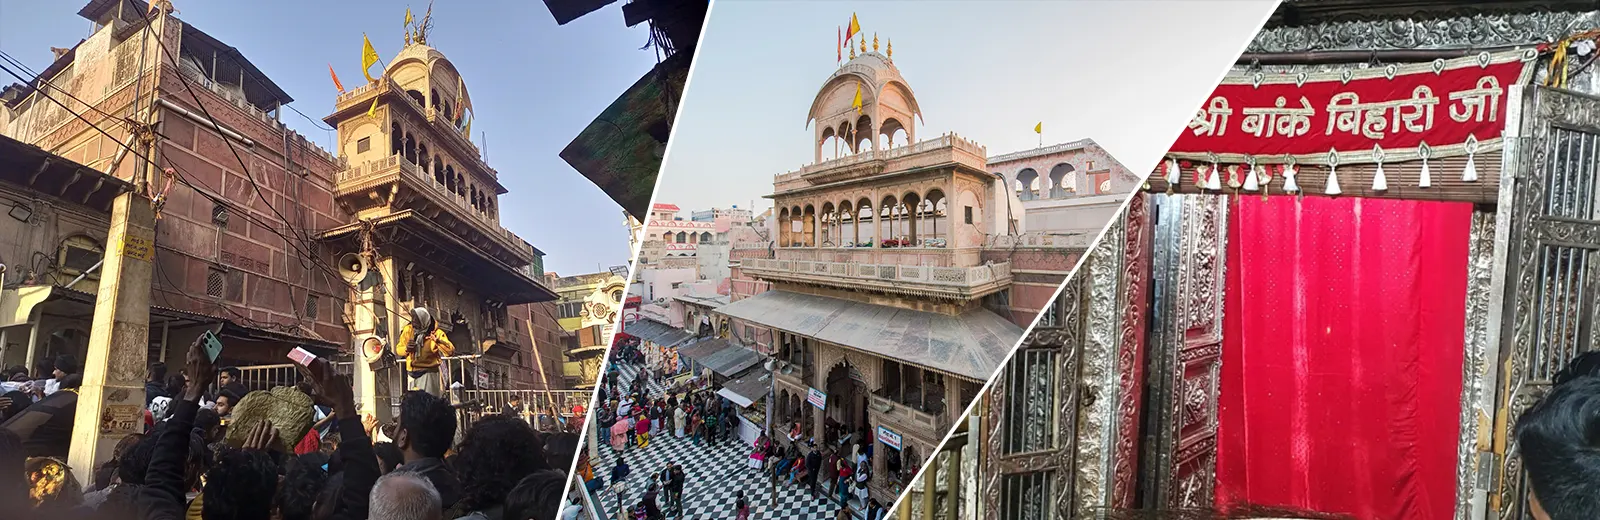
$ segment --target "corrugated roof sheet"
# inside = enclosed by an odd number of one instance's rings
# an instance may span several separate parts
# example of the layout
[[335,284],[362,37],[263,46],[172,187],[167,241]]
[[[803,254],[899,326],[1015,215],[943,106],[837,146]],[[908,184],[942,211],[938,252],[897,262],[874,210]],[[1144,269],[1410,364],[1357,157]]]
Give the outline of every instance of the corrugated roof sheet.
[[763,357],[758,353],[742,346],[731,344],[727,339],[715,338],[700,341],[681,348],[679,354],[709,368],[715,373],[728,377],[734,377],[759,364]]
[[723,384],[723,390],[736,394],[753,403],[763,401],[767,396],[771,387],[770,373],[764,369],[757,368],[746,372],[736,379]]
[[625,325],[623,329],[623,333],[660,345],[670,346],[687,338],[692,334],[664,323],[649,319],[642,319]]
[[997,314],[981,309],[953,316],[783,291],[769,291],[721,307],[715,312],[889,358],[980,381],[986,381],[1022,336],[1021,328]]

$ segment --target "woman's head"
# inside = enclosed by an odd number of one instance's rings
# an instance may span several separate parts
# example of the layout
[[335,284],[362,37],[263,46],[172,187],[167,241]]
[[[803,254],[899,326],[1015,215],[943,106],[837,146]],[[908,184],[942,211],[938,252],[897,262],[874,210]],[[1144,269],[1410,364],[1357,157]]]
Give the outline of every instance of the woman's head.
[[420,331],[425,331],[432,330],[434,326],[433,318],[427,309],[422,307],[415,307],[411,310],[413,329]]
[[37,457],[27,460],[25,468],[29,486],[29,496],[35,509],[39,511],[64,511],[78,506],[82,501],[82,487],[69,466],[61,460],[48,457]]

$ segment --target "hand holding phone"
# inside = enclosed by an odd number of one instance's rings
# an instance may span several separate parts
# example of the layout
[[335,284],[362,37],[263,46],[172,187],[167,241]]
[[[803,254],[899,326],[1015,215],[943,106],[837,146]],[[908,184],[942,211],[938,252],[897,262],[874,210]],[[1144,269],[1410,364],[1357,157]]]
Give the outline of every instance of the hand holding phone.
[[201,334],[201,339],[207,356],[212,363],[216,362],[220,356],[223,347],[220,341],[214,332],[207,330]]

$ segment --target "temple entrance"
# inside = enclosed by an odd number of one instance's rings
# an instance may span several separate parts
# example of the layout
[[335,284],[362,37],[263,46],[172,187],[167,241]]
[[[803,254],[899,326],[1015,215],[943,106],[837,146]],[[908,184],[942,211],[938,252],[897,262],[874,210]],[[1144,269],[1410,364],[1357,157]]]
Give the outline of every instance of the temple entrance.
[[861,372],[847,362],[841,362],[830,369],[827,375],[826,392],[828,396],[827,408],[823,416],[824,424],[824,439],[828,446],[849,450],[848,444],[867,427],[867,403],[868,391]]

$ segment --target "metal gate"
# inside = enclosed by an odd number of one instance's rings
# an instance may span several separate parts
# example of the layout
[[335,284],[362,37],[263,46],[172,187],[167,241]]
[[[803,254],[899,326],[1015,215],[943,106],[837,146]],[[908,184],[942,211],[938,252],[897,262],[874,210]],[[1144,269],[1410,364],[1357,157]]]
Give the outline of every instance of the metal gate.
[[996,380],[987,398],[989,411],[985,426],[988,456],[981,472],[985,481],[981,483],[987,516],[1021,520],[1047,520],[1071,518],[1075,508],[1072,502],[1075,477],[1075,446],[1079,400],[1079,357],[1083,336],[1084,283],[1081,276],[1070,279]]
[[1503,519],[1527,518],[1527,486],[1511,430],[1520,414],[1548,392],[1552,377],[1576,354],[1596,347],[1594,320],[1597,274],[1594,252],[1600,248],[1600,215],[1596,211],[1596,176],[1600,169],[1600,97],[1543,87],[1525,86],[1507,127],[1506,171],[1515,175],[1502,178],[1501,219],[1510,229],[1503,281],[1503,321],[1500,326],[1500,376],[1494,432],[1494,451],[1505,456],[1498,473],[1498,492],[1491,494],[1490,507]]

